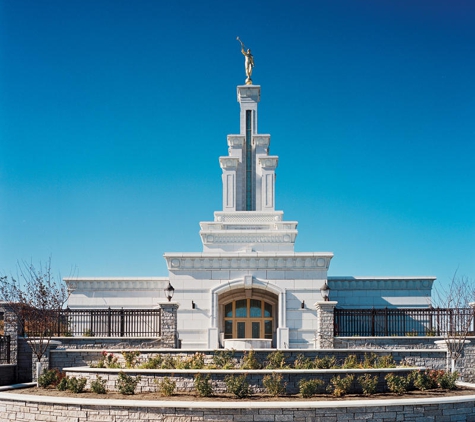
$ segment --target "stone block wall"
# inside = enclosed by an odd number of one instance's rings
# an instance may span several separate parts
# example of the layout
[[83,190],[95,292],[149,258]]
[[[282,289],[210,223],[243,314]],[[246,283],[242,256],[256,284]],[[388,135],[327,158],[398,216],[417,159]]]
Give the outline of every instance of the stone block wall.
[[[407,355],[410,362],[421,362],[424,358],[418,357],[420,352],[415,353],[415,351],[428,350],[436,351],[438,348],[434,341],[443,340],[443,337],[423,336],[406,336],[404,337],[335,337],[334,344],[335,348],[346,349],[364,349],[373,350],[378,349],[390,351],[400,350],[401,351],[407,351]],[[468,382],[475,382],[475,337],[466,337],[471,342],[464,347],[463,353],[456,363],[456,369],[461,375],[462,380]],[[440,369],[446,369],[447,360],[445,360],[443,365],[439,362]],[[447,354],[443,351],[445,358]]]
[[17,341],[19,329],[19,325],[15,314],[12,310],[10,306],[5,303],[0,303],[0,310],[4,315],[4,332],[5,336],[10,336],[10,363],[15,364],[17,361],[17,347],[18,349]]
[[[265,393],[263,378],[268,375],[278,373],[282,375],[282,382],[286,384],[286,393],[291,394],[299,394],[299,383],[302,379],[307,380],[316,378],[323,381],[320,393],[325,393],[331,379],[336,376],[344,377],[349,374],[354,376],[350,393],[363,393],[357,378],[367,373],[378,377],[378,392],[387,392],[387,385],[384,377],[389,373],[394,373],[405,376],[414,370],[407,368],[392,368],[394,369],[363,370],[359,369],[347,370],[256,370],[252,371],[234,370],[227,371],[199,370],[159,370],[155,371],[123,370],[127,375],[134,377],[141,377],[136,389],[136,393],[149,392],[158,392],[158,382],[167,377],[176,384],[176,392],[180,393],[185,392],[192,393],[196,391],[194,387],[194,378],[197,373],[202,373],[204,377],[209,374],[214,393],[221,394],[227,392],[225,378],[229,375],[239,375],[246,374],[246,378],[254,394]],[[99,376],[106,381],[106,387],[108,391],[118,391],[117,383],[119,370],[107,370],[85,368],[66,371],[67,377],[86,378],[88,383],[86,385],[88,389],[92,381],[96,380]]]
[[336,403],[332,406],[322,406],[317,404],[291,407],[273,406],[266,404],[244,404],[238,403],[231,406],[209,406],[205,409],[195,406],[180,407],[175,403],[170,406],[144,406],[139,403],[122,406],[102,404],[85,404],[61,402],[50,404],[38,400],[30,402],[24,400],[18,401],[0,397],[0,415],[5,415],[5,420],[20,422],[29,422],[33,420],[86,422],[93,421],[105,421],[112,422],[156,420],[166,422],[199,422],[203,421],[250,422],[258,421],[275,422],[294,421],[298,422],[313,421],[352,421],[357,420],[388,421],[432,421],[436,422],[457,421],[475,421],[475,409],[473,397],[462,398],[455,402],[447,402],[443,400],[437,403],[428,403],[420,402],[416,404],[404,402],[398,404],[390,403],[376,404],[366,400],[364,404]]
[[54,339],[61,342],[61,349],[97,349],[101,350],[124,349],[140,349],[161,348],[161,339],[154,337],[55,337]]
[[[365,354],[374,353],[381,356],[391,354],[397,364],[406,363],[411,366],[426,367],[436,369],[444,369],[446,364],[446,355],[444,351],[437,349],[418,350],[414,349],[411,350],[361,349],[305,350],[288,350],[284,352],[287,364],[292,365],[296,358],[300,355],[313,359],[316,357],[335,357],[336,361],[341,364],[349,355],[355,355],[359,361],[364,361]],[[71,367],[86,366],[93,362],[97,362],[101,357],[102,352],[97,349],[68,349],[64,350],[60,349],[50,351],[50,367],[60,369]],[[184,357],[195,354],[195,351],[190,351],[167,349],[141,349],[141,361],[146,361],[150,358],[158,355],[167,356],[179,356]],[[254,351],[257,359],[262,363],[266,362],[269,351],[265,350]],[[205,364],[211,364],[213,355],[216,351],[203,351],[205,354]],[[237,363],[241,361],[245,352],[243,351],[234,351],[234,361]],[[123,362],[123,358],[119,350],[108,350],[119,358],[119,362]]]

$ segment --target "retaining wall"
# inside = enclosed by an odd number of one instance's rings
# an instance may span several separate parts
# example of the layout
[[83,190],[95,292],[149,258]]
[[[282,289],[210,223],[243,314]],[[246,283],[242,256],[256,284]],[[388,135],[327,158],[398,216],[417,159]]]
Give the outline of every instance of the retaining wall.
[[0,421],[30,422],[34,420],[80,422],[102,421],[115,422],[125,422],[131,420],[173,422],[224,421],[228,422],[261,421],[275,422],[282,421],[306,422],[311,421],[350,421],[362,419],[380,422],[403,420],[444,422],[451,421],[467,422],[475,421],[475,396],[429,399],[397,400],[361,400],[350,402],[339,401],[317,402],[273,402],[234,402],[230,403],[218,402],[160,402],[124,400],[111,400],[106,403],[102,400],[28,396],[18,394],[0,393]]
[[[353,349],[381,349],[389,351],[398,350],[409,350],[407,349],[418,350],[427,349],[434,350],[438,348],[434,341],[443,340],[443,337],[421,336],[406,336],[404,337],[336,337],[334,343],[334,348]],[[461,374],[463,380],[467,382],[475,382],[475,337],[471,336],[466,338],[471,342],[465,346],[462,355],[458,360],[456,366],[457,371]]]
[[[356,355],[358,360],[363,361],[366,354],[374,353],[380,356],[391,354],[397,364],[405,363],[411,366],[424,367],[435,369],[445,369],[446,365],[446,353],[441,350],[417,350],[413,349],[409,350],[355,349],[339,349],[313,350],[289,349],[281,352],[285,354],[287,364],[292,365],[299,354],[314,360],[315,357],[335,357],[338,363],[342,363],[349,355]],[[50,368],[54,368],[61,369],[71,367],[86,366],[93,362],[97,362],[101,357],[102,351],[95,349],[90,350],[82,349],[70,350],[72,349],[57,349],[50,352]],[[146,361],[149,356],[163,355],[182,356],[192,355],[196,353],[196,350],[169,349],[144,349],[139,351],[142,353],[141,360]],[[257,358],[261,363],[265,362],[270,351],[266,349],[254,351]],[[205,363],[212,363],[212,356],[217,351],[211,350],[203,350],[199,352],[205,353]],[[241,351],[234,351],[234,357],[237,364],[242,358],[245,352]],[[124,362],[123,358],[119,350],[107,350],[113,353],[119,358],[119,362]]]
[[137,393],[158,391],[158,382],[166,377],[176,383],[176,392],[195,392],[194,379],[196,374],[210,375],[210,382],[215,393],[219,394],[227,392],[226,384],[224,380],[226,376],[246,374],[247,381],[255,394],[265,393],[265,388],[263,382],[265,376],[277,373],[282,375],[282,382],[286,384],[286,394],[298,394],[300,390],[299,385],[300,380],[317,379],[324,381],[319,392],[324,394],[331,379],[335,376],[344,377],[348,375],[353,375],[354,379],[348,393],[363,393],[357,378],[367,373],[378,377],[377,393],[388,392],[385,376],[390,373],[406,376],[415,370],[421,370],[426,368],[401,368],[379,369],[331,369],[309,370],[296,370],[292,369],[282,370],[175,370],[104,369],[84,367],[86,368],[72,368],[66,369],[66,376],[87,378],[86,388],[90,388],[91,382],[101,377],[101,379],[106,381],[106,390],[111,391],[118,391],[117,383],[119,371],[134,377],[140,376],[136,389]]

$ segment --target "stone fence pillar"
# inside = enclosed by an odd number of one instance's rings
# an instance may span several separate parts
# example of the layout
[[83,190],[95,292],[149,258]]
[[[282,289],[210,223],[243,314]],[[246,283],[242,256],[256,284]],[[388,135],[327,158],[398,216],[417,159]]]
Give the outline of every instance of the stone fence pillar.
[[317,328],[315,342],[315,349],[330,349],[334,348],[334,310],[338,302],[336,301],[317,301],[315,305],[317,312]]
[[177,311],[179,307],[178,303],[174,302],[166,302],[158,304],[161,310],[161,341],[162,347],[167,348],[178,348],[177,316]]
[[3,318],[4,326],[3,328],[5,336],[10,336],[10,364],[17,364],[18,337],[19,329],[19,325],[17,316],[8,303],[4,302],[0,302],[0,310],[3,314]]

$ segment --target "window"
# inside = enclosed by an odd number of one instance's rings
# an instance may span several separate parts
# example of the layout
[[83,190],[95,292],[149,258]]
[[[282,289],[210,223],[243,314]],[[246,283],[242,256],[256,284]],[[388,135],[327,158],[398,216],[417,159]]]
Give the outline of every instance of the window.
[[259,338],[272,339],[273,333],[273,328],[272,305],[262,300],[252,299],[241,299],[229,303],[224,306],[224,335],[225,339],[238,338]]

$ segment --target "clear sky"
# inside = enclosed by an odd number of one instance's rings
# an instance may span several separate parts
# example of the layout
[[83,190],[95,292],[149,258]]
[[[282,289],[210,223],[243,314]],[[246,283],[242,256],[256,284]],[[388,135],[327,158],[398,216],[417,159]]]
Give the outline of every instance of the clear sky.
[[475,279],[475,1],[447,0],[210,1],[110,0],[1,0],[0,5],[0,273],[13,273],[18,260],[46,261],[51,255],[53,268],[62,275],[95,276],[167,276],[163,252],[200,252],[199,221],[213,220],[213,212],[221,209],[221,174],[218,157],[227,154],[226,135],[239,132],[239,106],[236,100],[236,85],[245,83],[244,65],[236,35],[252,50],[255,60],[253,83],[261,85],[259,133],[271,133],[271,153],[278,156],[276,209],[283,210],[285,219],[299,221],[296,251],[334,252],[329,275],[380,276],[435,276],[444,283],[456,272]]

